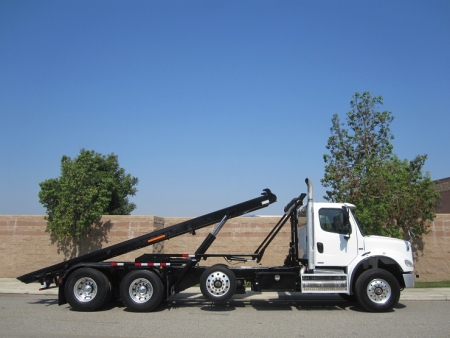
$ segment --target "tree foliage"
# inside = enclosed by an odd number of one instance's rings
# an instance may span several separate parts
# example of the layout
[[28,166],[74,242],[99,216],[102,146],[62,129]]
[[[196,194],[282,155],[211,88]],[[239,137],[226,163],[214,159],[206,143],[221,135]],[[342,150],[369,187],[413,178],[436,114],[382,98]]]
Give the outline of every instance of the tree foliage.
[[39,201],[47,210],[47,226],[46,231],[57,237],[58,243],[71,237],[75,240],[84,234],[88,234],[92,231],[94,224],[98,223],[102,215],[127,215],[136,208],[135,204],[129,202],[128,197],[135,195],[138,179],[126,173],[124,169],[119,167],[118,158],[114,153],[105,156],[95,152],[82,149],[77,157],[73,160],[67,156],[63,156],[61,160],[61,177],[48,179],[40,183]]
[[352,110],[347,113],[346,126],[340,122],[339,116],[335,114],[332,119],[331,135],[326,146],[330,153],[324,155],[325,167],[325,174],[321,182],[327,188],[325,199],[334,202],[348,202],[357,205],[355,213],[362,228],[365,233],[396,237],[409,239],[408,234],[412,233],[420,238],[422,234],[427,233],[428,222],[434,219],[434,211],[436,200],[439,196],[428,173],[422,174],[427,155],[419,155],[411,161],[399,159],[393,152],[391,141],[394,137],[390,130],[390,123],[394,120],[390,111],[379,112],[378,107],[383,104],[382,96],[374,97],[367,91],[362,94],[356,93],[350,103]]

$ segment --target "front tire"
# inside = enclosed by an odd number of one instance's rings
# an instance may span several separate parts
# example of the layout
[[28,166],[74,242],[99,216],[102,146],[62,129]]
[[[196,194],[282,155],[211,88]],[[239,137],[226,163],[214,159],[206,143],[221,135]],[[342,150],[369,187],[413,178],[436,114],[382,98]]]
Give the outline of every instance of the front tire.
[[138,312],[151,311],[163,301],[164,297],[164,287],[160,278],[153,272],[145,270],[134,270],[127,274],[121,283],[120,289],[120,293],[122,301],[129,310]]
[[388,271],[380,269],[371,269],[362,273],[357,280],[355,285],[356,291],[356,297],[359,304],[366,310],[370,312],[382,312],[391,310],[398,303],[400,296],[400,286],[396,278]]
[[236,278],[233,272],[224,265],[218,264],[206,269],[201,276],[200,281],[200,288],[203,295],[209,300],[215,302],[224,302],[231,298],[234,294],[236,289]]
[[69,276],[64,289],[65,296],[68,302],[74,310],[81,311],[95,311],[103,305],[109,300],[111,293],[111,285],[107,277],[101,272],[95,269],[89,268],[82,268],[75,271]]

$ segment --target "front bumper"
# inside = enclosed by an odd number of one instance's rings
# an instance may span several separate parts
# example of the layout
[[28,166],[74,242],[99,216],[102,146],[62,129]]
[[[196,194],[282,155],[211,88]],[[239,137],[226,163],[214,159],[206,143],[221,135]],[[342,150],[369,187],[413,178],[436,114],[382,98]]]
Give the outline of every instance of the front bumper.
[[414,288],[415,286],[415,274],[414,272],[410,272],[408,273],[404,273],[403,276],[405,287],[406,288]]

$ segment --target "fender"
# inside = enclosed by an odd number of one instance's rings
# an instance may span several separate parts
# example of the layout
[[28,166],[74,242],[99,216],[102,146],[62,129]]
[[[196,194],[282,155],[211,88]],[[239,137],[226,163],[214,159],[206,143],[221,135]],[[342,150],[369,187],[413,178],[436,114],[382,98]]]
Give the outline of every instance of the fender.
[[398,281],[401,286],[404,287],[404,283],[402,275],[405,271],[396,259],[393,258],[393,256],[379,255],[373,255],[369,253],[364,256],[359,256],[360,259],[355,260],[348,268],[348,276],[350,276],[350,280],[349,291],[351,295],[353,292],[354,286],[358,276],[364,271],[374,268],[380,268],[388,271],[394,275]]

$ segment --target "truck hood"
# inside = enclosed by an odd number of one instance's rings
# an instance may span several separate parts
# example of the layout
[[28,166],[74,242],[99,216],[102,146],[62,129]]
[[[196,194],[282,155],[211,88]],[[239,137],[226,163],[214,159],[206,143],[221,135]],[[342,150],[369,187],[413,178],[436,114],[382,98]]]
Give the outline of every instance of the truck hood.
[[391,258],[395,260],[403,270],[405,272],[412,271],[414,270],[413,263],[413,257],[412,248],[410,242],[404,240],[393,238],[378,236],[365,236],[364,239],[365,252],[368,256],[383,256]]
[[377,252],[382,251],[382,252],[387,251],[392,251],[405,254],[411,252],[411,246],[409,242],[401,239],[387,237],[379,236],[364,236],[365,252],[376,250]]

